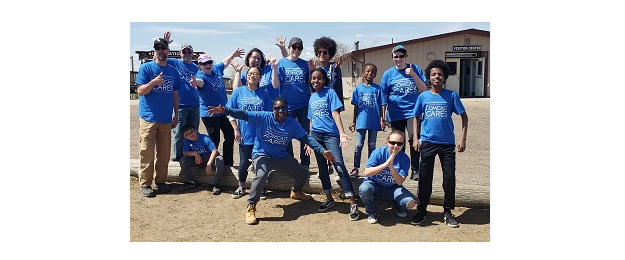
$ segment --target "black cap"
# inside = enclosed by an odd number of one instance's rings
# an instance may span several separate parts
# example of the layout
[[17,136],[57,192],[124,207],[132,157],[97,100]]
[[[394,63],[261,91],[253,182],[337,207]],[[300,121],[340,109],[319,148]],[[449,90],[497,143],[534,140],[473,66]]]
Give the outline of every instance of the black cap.
[[157,45],[163,45],[168,48],[168,42],[163,38],[157,38],[154,42],[154,47],[156,48]]
[[297,37],[293,37],[290,41],[288,46],[290,47],[291,46],[294,44],[299,44],[303,46],[303,43],[301,39]]

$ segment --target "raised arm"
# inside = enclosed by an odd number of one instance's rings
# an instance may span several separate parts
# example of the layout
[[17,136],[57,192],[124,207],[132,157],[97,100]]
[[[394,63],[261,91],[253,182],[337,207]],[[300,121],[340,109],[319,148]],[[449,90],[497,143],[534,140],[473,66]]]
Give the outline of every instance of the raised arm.
[[243,86],[241,79],[241,71],[243,67],[243,64],[239,64],[237,60],[233,60],[231,63],[235,71],[233,82],[232,86],[233,90],[241,86]]
[[236,57],[241,58],[244,53],[244,49],[241,49],[237,48],[234,52],[223,60],[224,66],[224,68],[227,68],[230,64],[231,61]]
[[275,44],[280,48],[282,56],[282,57],[286,57],[289,55],[288,51],[285,46],[285,44],[286,38],[282,38],[281,36],[276,36],[277,43]]
[[278,65],[279,61],[272,55],[270,53],[269,58],[269,63],[271,64],[272,68],[272,84],[275,89],[278,89],[280,86],[280,80],[278,77]]
[[417,86],[418,91],[421,92],[427,90],[427,86],[423,81],[412,68],[412,65],[407,63],[406,74],[412,77],[415,82]]

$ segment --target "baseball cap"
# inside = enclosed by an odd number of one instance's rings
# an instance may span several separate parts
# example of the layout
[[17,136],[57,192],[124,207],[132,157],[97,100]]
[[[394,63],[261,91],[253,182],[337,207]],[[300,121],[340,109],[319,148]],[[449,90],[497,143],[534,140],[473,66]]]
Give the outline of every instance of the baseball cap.
[[189,44],[188,43],[184,43],[181,47],[180,50],[184,50],[184,49],[188,48],[192,51],[193,51],[193,47]]
[[168,43],[164,38],[156,38],[158,39],[154,40],[154,47],[156,47],[158,45],[165,45],[163,46],[168,47],[169,44]]
[[303,43],[301,39],[297,37],[293,37],[290,41],[288,46],[292,46],[294,44],[299,44],[303,46]]
[[204,63],[209,61],[210,60],[214,60],[211,57],[206,54],[201,54],[198,58],[198,62],[200,63]]
[[396,46],[392,49],[392,53],[399,51],[406,53],[407,53],[407,52],[406,48],[402,45],[398,45]]

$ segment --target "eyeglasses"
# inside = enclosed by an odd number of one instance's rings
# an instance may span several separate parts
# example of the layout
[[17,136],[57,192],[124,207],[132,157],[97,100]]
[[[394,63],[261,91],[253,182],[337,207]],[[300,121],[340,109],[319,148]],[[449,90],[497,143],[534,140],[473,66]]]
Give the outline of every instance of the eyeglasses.
[[279,107],[273,107],[273,110],[277,112],[284,112],[288,111],[288,107],[286,106],[283,106]]
[[391,145],[403,146],[404,144],[404,142],[390,141],[389,139],[388,143]]
[[200,66],[201,65],[213,64],[213,60],[210,60],[206,62],[199,62]]
[[166,50],[169,48],[162,45],[157,45],[159,46],[155,46],[154,49],[157,50]]
[[394,56],[392,57],[396,59],[400,58],[404,58],[406,56],[404,55],[400,55],[398,56]]
[[193,54],[193,52],[191,51],[182,51],[182,54]]
[[317,55],[327,55],[328,53],[328,51],[319,51],[318,50]]
[[261,73],[253,72],[252,73],[248,73],[248,75],[255,76],[259,76],[260,74]]
[[303,46],[299,45],[293,45],[290,47],[294,50],[303,50]]

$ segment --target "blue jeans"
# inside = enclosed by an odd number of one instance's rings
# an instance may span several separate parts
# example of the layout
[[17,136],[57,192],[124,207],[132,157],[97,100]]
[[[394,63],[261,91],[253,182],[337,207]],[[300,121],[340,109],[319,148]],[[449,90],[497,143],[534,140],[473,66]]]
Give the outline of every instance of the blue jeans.
[[[353,197],[354,191],[352,181],[345,166],[340,145],[340,137],[328,134],[314,133],[313,131],[310,136],[313,138],[327,150],[332,150],[331,154],[336,157],[335,162],[336,160],[335,168],[340,179],[343,189],[343,191],[346,197]],[[319,169],[319,178],[322,184],[322,187],[325,194],[331,194],[332,187],[329,175],[327,162],[323,155],[315,152],[316,157]]]
[[173,158],[180,159],[183,155],[183,146],[184,140],[183,133],[179,132],[183,125],[192,124],[198,130],[200,118],[199,106],[179,106],[179,116],[178,123],[173,130],[174,135],[173,148]]
[[404,187],[396,184],[391,186],[387,187],[382,186],[373,181],[369,180],[363,180],[363,181],[359,188],[359,194],[361,199],[365,205],[365,210],[368,216],[376,214],[376,211],[374,203],[375,198],[393,201],[393,205],[395,209],[408,209],[407,205],[411,201],[416,201],[413,194]]
[[376,148],[377,131],[368,129],[356,129],[356,144],[354,154],[354,168],[358,169],[360,167],[362,148],[363,150],[365,136],[368,132],[367,139],[368,143],[368,154],[367,159]]
[[[289,116],[295,118],[307,133],[309,133],[310,127],[310,121],[307,116],[308,116],[308,105],[303,107],[289,112]],[[310,167],[310,157],[305,154],[304,146],[300,144],[300,164],[303,166]],[[292,156],[294,156],[292,141],[288,143],[287,149],[287,153]]]
[[[239,153],[240,159],[238,171],[238,176],[239,184],[243,183],[244,184],[246,181],[248,174],[248,169],[251,164],[252,154],[252,152],[254,145],[247,145],[239,144]],[[244,186],[242,185],[241,185],[242,188]]]

